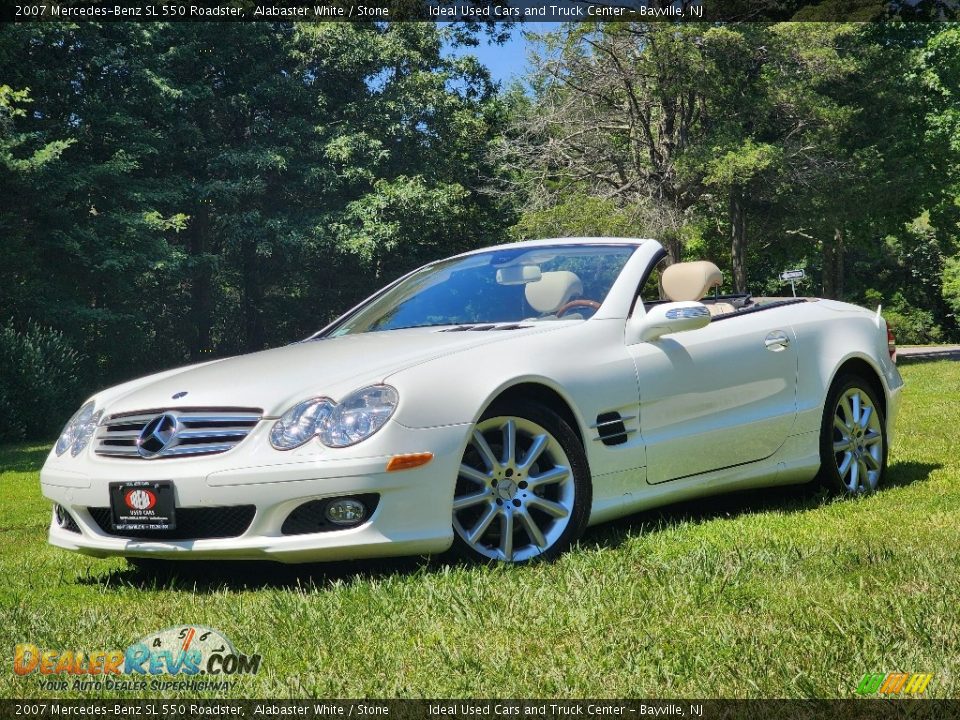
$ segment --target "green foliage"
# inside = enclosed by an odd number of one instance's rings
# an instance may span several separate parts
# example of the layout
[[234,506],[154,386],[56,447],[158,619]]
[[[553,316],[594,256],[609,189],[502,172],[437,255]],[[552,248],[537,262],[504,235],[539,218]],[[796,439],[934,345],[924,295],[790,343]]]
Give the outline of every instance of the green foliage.
[[941,291],[944,299],[950,310],[954,318],[960,317],[960,257],[955,256],[948,258],[945,262],[941,279],[942,287]]
[[[472,60],[452,58],[443,52],[444,30],[432,24],[31,23],[4,28],[0,44],[0,198],[0,231],[4,238],[4,261],[0,266],[0,307],[60,329],[80,354],[79,382],[88,390],[165,367],[276,345],[310,334],[378,286],[427,260],[500,240],[511,217],[510,200],[483,193],[484,178],[493,174],[486,152],[504,113],[485,70]],[[472,34],[461,28],[448,34],[455,42],[468,43]]]
[[755,177],[767,171],[782,161],[783,150],[769,143],[758,143],[752,138],[747,138],[741,145],[725,151],[719,145],[713,149],[713,159],[707,163],[708,171],[704,183],[727,189],[738,184],[746,185]]
[[600,236],[621,237],[635,236],[642,228],[644,216],[644,207],[624,207],[612,200],[581,193],[569,193],[560,201],[548,207],[524,213],[510,233],[517,239],[530,239],[552,237]]
[[899,344],[910,345],[936,343],[943,341],[943,331],[936,323],[932,312],[912,304],[899,292],[895,292],[892,297],[886,297],[879,291],[871,289],[865,292],[865,304],[874,307],[878,305],[882,307],[882,313]]
[[884,311],[884,315],[898,342],[904,344],[926,344],[942,342],[943,338],[942,331],[935,323],[932,313],[924,309],[908,307],[896,298],[893,307]]
[[25,438],[49,438],[54,436],[76,409],[82,391],[77,388],[78,355],[65,339],[62,333],[29,321],[23,329],[19,329],[8,319],[0,328],[0,442],[8,442]]
[[31,146],[29,134],[15,132],[14,119],[26,117],[26,107],[30,102],[30,92],[25,89],[15,90],[8,85],[0,84],[0,164],[11,176],[24,175],[37,171],[57,159],[72,144],[72,140],[55,140],[40,146]]
[[[366,263],[381,264],[386,260],[400,261],[404,252],[425,259],[436,258],[438,252],[450,249],[458,236],[465,232],[467,190],[458,184],[447,184],[432,186],[421,176],[412,177],[400,176],[391,180],[381,179],[374,182],[372,190],[359,199],[348,204],[342,222],[334,227],[339,235],[339,244],[355,253]],[[415,237],[424,238],[421,243],[415,245],[408,240]],[[409,256],[402,264],[410,264]]]
[[[804,23],[722,25],[687,24],[681,29],[650,24],[580,25],[546,34],[530,101],[517,105],[521,122],[513,140],[527,144],[526,175],[511,166],[511,182],[526,186],[528,201],[514,234],[553,225],[559,235],[583,226],[593,199],[611,219],[626,215],[635,220],[627,234],[661,238],[675,257],[713,259],[736,284],[758,295],[788,292],[776,278],[783,269],[802,267],[809,275],[800,288],[806,293],[865,303],[867,290],[878,290],[908,336],[960,339],[960,329],[941,291],[944,257],[955,254],[960,226],[960,114],[960,30],[948,24]],[[894,308],[889,301],[897,292],[902,299]]]

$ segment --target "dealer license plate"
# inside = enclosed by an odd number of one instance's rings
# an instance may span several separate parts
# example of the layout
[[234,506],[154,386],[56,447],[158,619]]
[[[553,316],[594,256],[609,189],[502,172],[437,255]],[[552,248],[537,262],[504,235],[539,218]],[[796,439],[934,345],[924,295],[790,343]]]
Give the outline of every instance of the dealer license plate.
[[110,495],[113,531],[131,530],[175,530],[175,504],[173,483],[169,481],[132,481],[110,483]]

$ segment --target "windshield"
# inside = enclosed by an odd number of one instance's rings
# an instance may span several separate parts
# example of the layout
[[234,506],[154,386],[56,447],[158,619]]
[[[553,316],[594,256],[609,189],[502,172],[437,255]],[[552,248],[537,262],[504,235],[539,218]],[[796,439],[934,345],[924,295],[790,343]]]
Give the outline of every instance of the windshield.
[[327,334],[333,336],[414,327],[588,319],[600,306],[636,246],[559,245],[496,250],[443,261],[422,268],[348,317]]

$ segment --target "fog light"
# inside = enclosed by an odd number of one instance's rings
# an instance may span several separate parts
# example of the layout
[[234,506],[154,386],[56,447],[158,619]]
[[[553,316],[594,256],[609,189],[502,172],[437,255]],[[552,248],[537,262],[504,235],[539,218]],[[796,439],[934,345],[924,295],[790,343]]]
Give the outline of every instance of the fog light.
[[361,502],[351,499],[332,500],[328,505],[325,512],[326,518],[331,522],[338,525],[354,525],[360,523],[366,516],[366,508]]
[[58,504],[54,504],[54,515],[57,526],[63,528],[67,523],[67,514],[65,510]]

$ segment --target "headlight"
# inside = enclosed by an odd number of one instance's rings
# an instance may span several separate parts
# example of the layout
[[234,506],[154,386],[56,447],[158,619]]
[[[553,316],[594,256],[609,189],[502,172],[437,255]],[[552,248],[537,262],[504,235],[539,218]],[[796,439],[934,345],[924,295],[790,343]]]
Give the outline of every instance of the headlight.
[[374,385],[353,392],[337,405],[333,413],[319,428],[319,436],[322,443],[330,447],[344,447],[358,443],[376,433],[391,417],[398,403],[398,393],[393,387],[386,385]]
[[275,423],[270,433],[270,443],[277,450],[289,450],[301,446],[316,435],[325,446],[337,448],[349,446],[358,443],[376,433],[391,417],[398,403],[398,393],[393,387],[385,385],[374,385],[355,391],[338,404],[326,398],[314,398],[300,403],[289,410]]
[[289,410],[275,423],[270,433],[270,443],[277,450],[289,450],[298,447],[313,438],[318,432],[320,425],[327,420],[334,408],[334,403],[326,398],[315,398],[300,403]]
[[75,458],[87,445],[101,419],[102,411],[94,412],[95,403],[91,401],[82,406],[66,425],[56,443],[55,452],[57,456],[61,456],[70,448],[71,454]]

